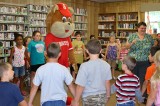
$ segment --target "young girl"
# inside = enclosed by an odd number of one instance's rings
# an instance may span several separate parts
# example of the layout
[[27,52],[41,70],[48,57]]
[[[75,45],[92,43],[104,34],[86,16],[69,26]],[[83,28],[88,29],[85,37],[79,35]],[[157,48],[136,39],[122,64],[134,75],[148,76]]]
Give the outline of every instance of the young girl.
[[156,66],[156,71],[152,77],[151,78],[151,89],[153,90],[151,90],[147,101],[147,105],[145,106],[153,106],[153,102],[155,106],[160,106],[160,51],[157,51],[154,57],[154,61]]
[[[74,49],[74,54],[77,64],[78,70],[80,66],[83,62],[86,57],[84,44],[81,40],[81,33],[80,32],[76,32],[75,35],[76,38],[73,42],[72,40],[72,44]],[[78,73],[73,71],[72,70],[72,74],[75,79],[76,77],[75,73]],[[73,70],[73,67],[70,69]]]
[[118,64],[118,69],[121,70],[122,70],[122,61],[124,57],[128,54],[128,49],[126,49],[125,43],[122,43],[121,46],[120,50],[120,54]]
[[44,42],[39,39],[41,39],[41,35],[40,31],[34,31],[32,36],[33,38],[28,45],[28,57],[30,57],[30,63],[31,67],[30,65],[31,71],[31,87],[33,83],[32,82],[33,79],[35,75],[36,70],[42,65],[45,63],[45,54],[44,56],[45,52],[45,47]]
[[119,57],[119,46],[118,46],[116,42],[115,44],[115,36],[110,36],[110,40],[109,38],[110,41],[107,46],[106,49],[106,51],[105,56],[112,69],[112,78],[115,79],[116,79],[114,75],[114,71],[116,67],[116,61]]
[[11,52],[9,62],[12,64],[14,72],[14,78],[13,83],[17,83],[20,77],[20,84],[19,88],[20,86],[20,90],[22,94],[22,95],[26,95],[26,92],[22,90],[23,88],[23,83],[25,72],[25,63],[24,59],[25,53],[25,47],[23,45],[23,35],[19,34],[15,34],[15,38],[16,46],[14,46],[11,50]]

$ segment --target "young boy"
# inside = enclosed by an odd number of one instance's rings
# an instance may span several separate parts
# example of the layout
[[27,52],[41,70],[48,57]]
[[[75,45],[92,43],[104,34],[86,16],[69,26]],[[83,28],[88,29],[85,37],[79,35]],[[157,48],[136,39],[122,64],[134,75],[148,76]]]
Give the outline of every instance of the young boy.
[[[67,84],[70,90],[74,97],[75,93],[75,89],[72,83],[73,79],[67,68],[63,66],[58,63],[58,59],[61,55],[60,47],[59,45],[55,43],[51,43],[48,47],[47,54],[48,58],[48,62],[44,65],[43,65],[39,68],[38,69],[36,73],[35,77],[33,81],[33,86],[30,93],[30,96],[28,105],[31,106],[39,85],[41,84],[41,105],[44,106],[49,106],[50,103],[50,106],[66,106],[65,103],[67,98],[67,94],[64,88],[64,82]],[[56,105],[57,104],[59,105]]]
[[150,53],[148,57],[150,62],[152,63],[151,66],[148,67],[146,71],[145,80],[142,87],[142,93],[143,95],[147,88],[147,95],[151,94],[150,93],[150,89],[151,85],[150,84],[150,80],[154,73],[156,69],[156,66],[154,62],[154,58],[153,60],[155,53],[160,49],[157,47],[152,47],[150,51]]
[[99,41],[95,39],[93,39],[88,42],[86,46],[86,51],[89,55],[90,60],[87,62],[81,64],[77,77],[75,83],[77,84],[76,91],[76,95],[72,103],[73,106],[78,106],[81,95],[82,95],[83,105],[84,106],[105,106],[105,105],[108,100],[110,96],[110,80],[112,79],[111,74],[110,65],[106,62],[103,60],[98,58],[101,51],[101,45]]
[[6,63],[0,63],[0,106],[19,106],[17,105],[22,106],[27,106],[27,104],[22,95],[21,94],[21,93],[18,87],[16,87],[18,86],[9,82],[9,81],[13,79],[14,73],[13,69],[12,71],[12,66],[10,64]]
[[122,69],[124,72],[124,74],[118,76],[117,80],[116,80],[115,84],[112,85],[111,89],[111,93],[112,93],[116,92],[117,104],[116,106],[135,106],[134,100],[135,102],[135,96],[137,97],[139,102],[142,102],[143,100],[140,90],[140,85],[139,78],[135,75],[134,75],[132,71],[136,64],[136,62],[135,58],[129,57],[131,56],[128,56],[124,57],[124,58],[122,62]]

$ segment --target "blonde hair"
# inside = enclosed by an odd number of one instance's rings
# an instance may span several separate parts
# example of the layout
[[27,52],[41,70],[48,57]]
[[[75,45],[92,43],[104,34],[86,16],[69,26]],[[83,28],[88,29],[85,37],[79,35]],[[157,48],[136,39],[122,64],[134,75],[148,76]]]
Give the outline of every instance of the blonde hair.
[[154,61],[156,65],[156,70],[154,74],[151,78],[151,85],[154,89],[155,88],[157,87],[157,83],[160,83],[160,51],[159,52],[158,50],[154,56]]

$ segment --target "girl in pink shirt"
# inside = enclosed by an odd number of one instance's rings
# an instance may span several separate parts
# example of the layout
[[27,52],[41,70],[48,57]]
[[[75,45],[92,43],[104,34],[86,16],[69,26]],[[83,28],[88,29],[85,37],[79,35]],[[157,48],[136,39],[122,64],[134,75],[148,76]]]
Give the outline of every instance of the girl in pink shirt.
[[153,106],[153,102],[155,106],[160,106],[160,51],[157,51],[154,57],[154,61],[156,65],[156,71],[152,77],[151,80],[151,89],[152,89],[147,101],[147,105],[145,106]]

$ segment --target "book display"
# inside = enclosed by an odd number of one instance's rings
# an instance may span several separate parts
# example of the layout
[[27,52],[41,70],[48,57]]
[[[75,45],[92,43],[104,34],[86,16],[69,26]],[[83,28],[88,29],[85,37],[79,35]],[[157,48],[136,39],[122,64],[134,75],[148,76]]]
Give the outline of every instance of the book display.
[[14,41],[13,43],[14,38],[14,34],[15,32],[17,33],[21,33],[25,36],[28,35],[28,22],[27,7],[24,5],[5,4],[0,4],[0,62],[7,62],[8,60],[9,55],[10,57],[10,52],[12,45],[13,47]]

